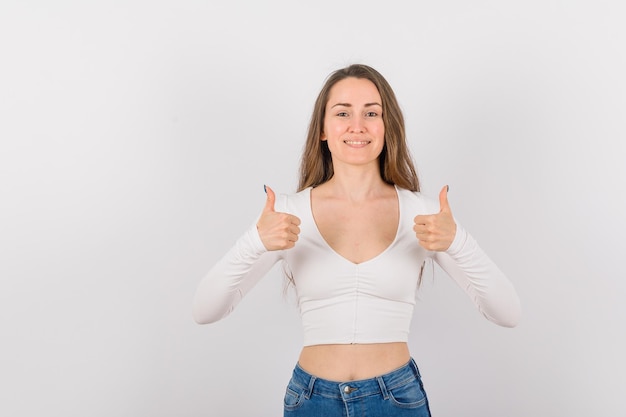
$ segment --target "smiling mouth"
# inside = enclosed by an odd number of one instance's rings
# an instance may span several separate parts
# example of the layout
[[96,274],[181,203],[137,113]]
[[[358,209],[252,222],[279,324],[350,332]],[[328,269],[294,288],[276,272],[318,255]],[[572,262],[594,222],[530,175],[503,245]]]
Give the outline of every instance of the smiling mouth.
[[360,140],[344,140],[344,143],[350,145],[361,146],[369,144],[372,141]]

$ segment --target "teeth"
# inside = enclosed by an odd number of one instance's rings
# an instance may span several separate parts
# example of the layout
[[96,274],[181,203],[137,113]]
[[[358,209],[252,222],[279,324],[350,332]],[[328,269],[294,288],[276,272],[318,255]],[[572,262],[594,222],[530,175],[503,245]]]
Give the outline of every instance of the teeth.
[[347,140],[343,142],[351,145],[364,145],[366,144],[370,142],[368,141],[355,141]]

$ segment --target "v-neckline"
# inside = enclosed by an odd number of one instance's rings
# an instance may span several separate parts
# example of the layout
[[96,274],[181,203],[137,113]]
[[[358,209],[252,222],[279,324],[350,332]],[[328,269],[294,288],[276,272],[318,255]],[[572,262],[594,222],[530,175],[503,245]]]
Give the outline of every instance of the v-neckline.
[[325,247],[338,257],[344,261],[347,262],[353,266],[357,266],[376,261],[376,260],[384,255],[394,246],[398,239],[400,232],[400,226],[402,223],[402,204],[398,187],[394,183],[394,189],[396,193],[396,197],[398,202],[398,222],[396,226],[396,231],[393,239],[390,244],[377,254],[367,260],[357,263],[347,258],[334,249],[323,236],[318,226],[313,213],[312,202],[312,191],[313,187],[309,187],[306,194],[308,199],[308,213],[318,237]]

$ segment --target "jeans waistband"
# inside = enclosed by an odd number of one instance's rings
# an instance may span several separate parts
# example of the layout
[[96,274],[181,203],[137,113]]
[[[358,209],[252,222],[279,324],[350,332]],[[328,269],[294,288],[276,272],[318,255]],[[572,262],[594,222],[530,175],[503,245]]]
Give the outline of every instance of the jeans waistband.
[[313,394],[319,395],[332,398],[357,398],[377,394],[382,394],[386,399],[387,395],[387,391],[406,384],[412,380],[416,379],[420,379],[420,373],[415,361],[411,358],[409,362],[401,367],[386,374],[376,377],[361,380],[344,382],[332,381],[317,377],[308,373],[297,364],[294,369],[292,376],[292,382],[306,390],[305,396],[308,398]]

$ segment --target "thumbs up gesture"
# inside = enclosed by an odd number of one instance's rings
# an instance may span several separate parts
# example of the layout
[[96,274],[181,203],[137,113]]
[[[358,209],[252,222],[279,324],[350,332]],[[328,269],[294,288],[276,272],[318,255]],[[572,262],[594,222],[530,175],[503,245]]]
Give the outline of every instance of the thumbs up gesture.
[[448,186],[444,186],[439,195],[440,209],[439,213],[430,215],[419,215],[414,218],[414,230],[421,246],[430,251],[444,251],[448,249],[454,239],[456,232],[456,227],[447,198]]
[[300,218],[286,213],[276,212],[274,207],[275,205],[275,194],[271,188],[266,186],[267,200],[256,226],[260,237],[265,247],[269,251],[280,250],[293,248],[300,232]]

